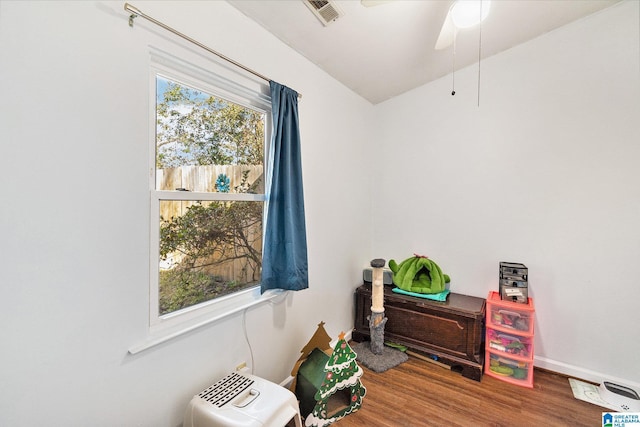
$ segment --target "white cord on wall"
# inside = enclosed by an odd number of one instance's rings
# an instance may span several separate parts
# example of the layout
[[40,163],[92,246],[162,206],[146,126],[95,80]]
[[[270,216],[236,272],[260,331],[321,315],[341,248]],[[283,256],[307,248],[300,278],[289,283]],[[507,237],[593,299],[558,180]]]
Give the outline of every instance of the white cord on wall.
[[253,374],[254,372],[254,356],[252,347],[248,336],[246,324],[246,315],[248,308],[247,308],[243,310],[242,322],[243,324],[243,330],[246,342],[249,348],[250,354],[251,364],[250,373]]
[[[254,355],[253,351],[248,335],[246,321],[246,313],[250,307],[246,307],[242,313],[242,322],[244,337],[250,352],[250,363],[251,361],[250,373],[253,375],[255,371],[254,364]],[[289,292],[290,291],[276,290],[268,290],[265,296],[269,298],[268,302],[271,306],[284,302]]]

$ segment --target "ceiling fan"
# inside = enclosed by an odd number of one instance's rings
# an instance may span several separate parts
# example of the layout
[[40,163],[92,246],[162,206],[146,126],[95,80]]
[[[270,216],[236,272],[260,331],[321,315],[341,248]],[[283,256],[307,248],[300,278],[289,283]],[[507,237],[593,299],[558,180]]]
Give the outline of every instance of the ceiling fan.
[[457,0],[451,6],[444,21],[438,38],[436,42],[435,49],[440,50],[445,48],[453,44],[459,31],[474,27],[487,18],[491,7],[491,0]]
[[[453,44],[455,37],[459,31],[476,26],[488,16],[491,5],[491,0],[456,0],[451,4],[440,31],[439,36],[435,45],[435,50],[441,50]],[[361,0],[362,6],[371,7],[393,2],[393,0]]]
[[[491,0],[455,0],[451,5],[444,20],[435,47],[437,51],[448,47],[453,44],[459,31],[476,26],[488,16],[491,6]],[[338,19],[343,14],[336,3],[330,0],[306,0],[305,3],[324,25],[326,26]],[[365,7],[373,7],[394,2],[394,0],[360,0],[361,5]]]
[[[452,86],[451,95],[455,95],[455,68],[456,46],[456,40],[458,33],[462,30],[469,29],[477,26],[488,17],[491,6],[491,0],[456,0],[451,3],[448,11],[441,28],[438,38],[434,47],[437,50],[441,50],[453,45],[453,55]],[[393,2],[393,0],[361,0],[361,5],[367,7],[371,7]],[[480,82],[481,36],[480,37],[478,56],[478,107],[480,104]]]

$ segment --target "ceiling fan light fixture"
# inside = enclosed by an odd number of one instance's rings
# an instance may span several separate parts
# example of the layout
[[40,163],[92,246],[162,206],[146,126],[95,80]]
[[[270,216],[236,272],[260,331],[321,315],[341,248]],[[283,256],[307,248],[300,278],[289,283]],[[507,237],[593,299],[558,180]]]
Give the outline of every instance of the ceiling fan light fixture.
[[491,0],[458,0],[451,6],[450,15],[455,27],[460,28],[469,28],[479,24],[482,21],[488,16],[491,4]]

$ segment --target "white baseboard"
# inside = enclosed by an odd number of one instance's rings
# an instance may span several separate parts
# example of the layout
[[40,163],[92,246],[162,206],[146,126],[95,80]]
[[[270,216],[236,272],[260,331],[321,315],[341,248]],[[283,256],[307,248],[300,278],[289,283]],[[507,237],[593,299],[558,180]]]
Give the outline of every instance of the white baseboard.
[[534,356],[534,366],[551,371],[572,377],[600,384],[605,381],[613,382],[617,384],[626,385],[636,389],[640,391],[640,383],[627,380],[623,378],[614,377],[603,373],[582,368],[562,362],[538,356]]
[[280,383],[279,385],[285,388],[289,389],[294,377],[290,375],[290,376]]

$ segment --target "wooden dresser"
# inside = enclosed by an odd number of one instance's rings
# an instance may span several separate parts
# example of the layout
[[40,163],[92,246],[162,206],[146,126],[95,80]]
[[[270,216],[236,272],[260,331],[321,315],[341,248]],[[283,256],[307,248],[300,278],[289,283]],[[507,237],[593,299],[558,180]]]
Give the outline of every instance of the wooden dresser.
[[[482,376],[484,357],[483,327],[486,299],[453,293],[449,294],[446,301],[441,302],[393,293],[390,286],[384,286],[384,303],[385,315],[388,319],[385,328],[385,341],[406,345],[409,349],[447,365],[467,378],[480,381]],[[369,340],[370,335],[368,318],[372,302],[371,283],[366,283],[355,290],[355,327],[351,337],[357,342]]]

